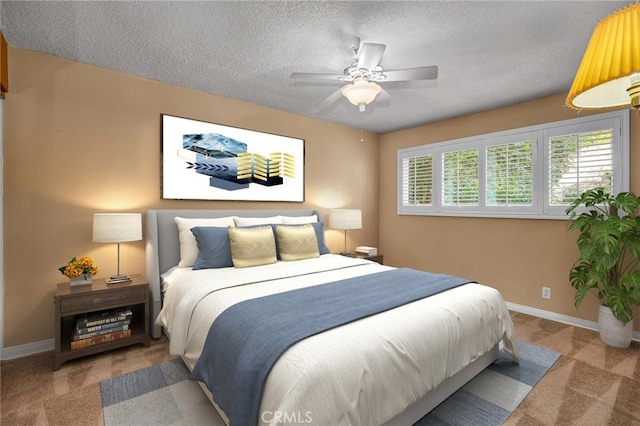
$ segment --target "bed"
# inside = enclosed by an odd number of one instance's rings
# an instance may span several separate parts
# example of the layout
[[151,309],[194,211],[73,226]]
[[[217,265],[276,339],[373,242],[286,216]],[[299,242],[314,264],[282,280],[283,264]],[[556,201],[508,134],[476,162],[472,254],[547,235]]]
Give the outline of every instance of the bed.
[[[300,341],[287,348],[273,365],[264,383],[257,422],[263,424],[305,423],[316,424],[413,424],[491,363],[497,358],[499,343],[518,362],[515,332],[508,311],[499,293],[492,288],[469,282],[455,288],[332,328]],[[315,216],[319,224],[322,216],[315,210],[151,210],[147,212],[147,275],[152,293],[151,324],[153,337],[160,337],[163,328],[169,338],[171,352],[181,357],[190,370],[196,368],[214,321],[242,303],[285,293],[292,289],[325,287],[331,283],[373,279],[378,276],[400,272],[391,267],[364,260],[327,253],[291,261],[285,260],[244,268],[229,267],[193,269],[178,266],[183,260],[179,230],[175,218],[189,219],[262,218],[287,217],[290,224],[304,224],[307,218]],[[230,420],[206,386],[200,384],[227,424]],[[316,232],[323,226],[313,225]],[[221,222],[211,226],[221,227]]]

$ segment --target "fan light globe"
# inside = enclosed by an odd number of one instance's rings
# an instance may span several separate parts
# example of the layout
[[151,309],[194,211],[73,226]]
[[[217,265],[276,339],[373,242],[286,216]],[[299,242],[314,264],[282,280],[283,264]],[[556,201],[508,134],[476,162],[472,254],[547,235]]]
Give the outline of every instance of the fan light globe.
[[371,103],[380,92],[382,89],[378,84],[368,81],[366,78],[360,77],[354,80],[353,84],[345,86],[342,90],[342,95],[346,97],[352,104],[360,107],[360,111],[364,111],[365,105]]

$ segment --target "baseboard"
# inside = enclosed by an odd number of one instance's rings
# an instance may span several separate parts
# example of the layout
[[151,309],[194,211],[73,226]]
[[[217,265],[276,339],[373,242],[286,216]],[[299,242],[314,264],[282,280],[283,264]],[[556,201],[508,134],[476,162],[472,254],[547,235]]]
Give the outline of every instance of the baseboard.
[[[554,321],[596,331],[598,330],[598,326],[597,322],[585,320],[540,309],[517,304],[509,302],[506,302],[508,309],[514,311]],[[1,357],[3,361],[27,356],[42,352],[50,351],[55,349],[55,339],[51,339],[42,341],[4,348],[2,348]],[[640,341],[640,332],[634,331],[632,337],[634,341]]]
[[[508,309],[514,311],[538,317],[587,329],[598,331],[598,322],[590,321],[574,317],[540,309],[517,304],[509,302],[506,302]],[[640,332],[634,331],[631,338],[635,341],[640,341]]]
[[49,339],[41,341],[30,343],[4,348],[2,348],[1,359],[4,361],[23,357],[43,352],[55,350],[55,339]]

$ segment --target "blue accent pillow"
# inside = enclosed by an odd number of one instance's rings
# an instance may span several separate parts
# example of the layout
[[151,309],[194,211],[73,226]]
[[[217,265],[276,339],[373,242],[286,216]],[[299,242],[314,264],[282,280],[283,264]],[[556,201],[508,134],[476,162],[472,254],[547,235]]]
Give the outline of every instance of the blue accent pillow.
[[[320,255],[326,254],[330,254],[330,251],[327,247],[325,242],[324,235],[323,223],[319,222],[309,223],[314,229],[318,243],[318,250]],[[277,257],[280,261],[279,247],[276,230],[275,226],[301,226],[305,224],[270,224],[273,231],[276,244]],[[261,224],[259,225],[250,225],[245,227],[249,227],[247,228],[263,226],[266,224]]]
[[192,269],[194,270],[205,269],[229,267],[233,266],[228,228],[226,227],[195,227],[190,230],[194,234],[198,248],[198,255]]
[[325,243],[324,234],[323,223],[319,222],[310,223],[313,227],[315,231],[318,242],[319,254],[321,255],[326,254],[330,254],[330,251],[327,247]]

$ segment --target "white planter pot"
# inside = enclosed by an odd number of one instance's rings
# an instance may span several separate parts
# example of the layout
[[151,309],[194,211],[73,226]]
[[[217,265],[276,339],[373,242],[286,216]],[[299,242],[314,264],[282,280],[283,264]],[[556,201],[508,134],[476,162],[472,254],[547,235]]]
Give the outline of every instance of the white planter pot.
[[88,284],[92,284],[92,275],[90,274],[83,274],[79,276],[74,278],[70,278],[70,286],[84,285]]
[[616,319],[609,308],[601,305],[599,309],[598,321],[600,337],[604,343],[610,346],[622,348],[629,348],[632,339],[633,325],[633,320],[625,324]]

